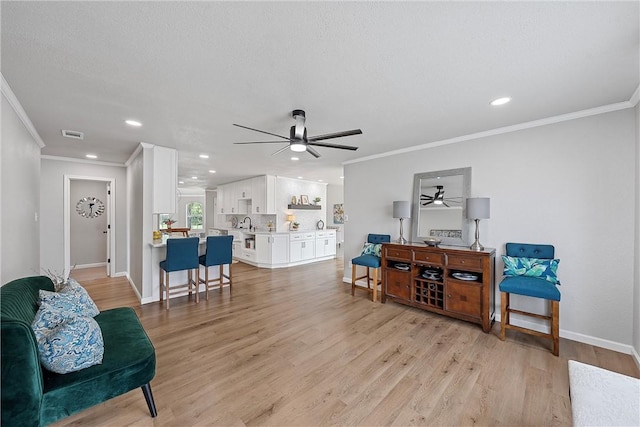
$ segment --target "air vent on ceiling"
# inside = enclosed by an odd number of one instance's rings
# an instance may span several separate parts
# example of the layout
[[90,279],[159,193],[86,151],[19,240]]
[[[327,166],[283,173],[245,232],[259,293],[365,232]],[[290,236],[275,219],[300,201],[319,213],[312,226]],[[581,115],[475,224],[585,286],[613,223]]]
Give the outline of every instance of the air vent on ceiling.
[[84,136],[84,133],[82,132],[70,130],[62,130],[62,134],[64,137],[76,139],[83,140]]

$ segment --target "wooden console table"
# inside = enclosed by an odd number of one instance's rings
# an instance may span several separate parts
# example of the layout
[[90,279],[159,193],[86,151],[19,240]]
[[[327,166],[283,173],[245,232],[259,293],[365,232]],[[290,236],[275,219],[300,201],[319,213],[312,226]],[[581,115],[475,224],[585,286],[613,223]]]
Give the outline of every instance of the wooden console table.
[[418,243],[403,244],[385,243],[382,247],[382,291],[381,302],[385,303],[387,299],[447,316],[480,324],[484,332],[489,332],[495,313],[494,283],[495,269],[495,249],[487,248],[479,252],[456,246],[444,246],[434,247]]

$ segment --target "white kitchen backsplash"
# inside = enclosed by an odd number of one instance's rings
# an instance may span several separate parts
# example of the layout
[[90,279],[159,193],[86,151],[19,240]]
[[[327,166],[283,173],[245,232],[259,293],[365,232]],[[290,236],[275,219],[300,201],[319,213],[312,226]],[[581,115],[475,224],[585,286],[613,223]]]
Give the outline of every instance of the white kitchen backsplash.
[[[300,225],[298,230],[303,231],[316,230],[316,224],[322,219],[326,224],[326,202],[327,184],[304,180],[281,177],[277,177],[276,184],[277,231],[289,231],[289,224],[286,220],[286,215],[293,214]],[[288,205],[291,204],[293,195],[299,201],[301,195],[307,195],[310,203],[317,197],[321,198],[320,204],[321,210],[306,210],[288,209]]]

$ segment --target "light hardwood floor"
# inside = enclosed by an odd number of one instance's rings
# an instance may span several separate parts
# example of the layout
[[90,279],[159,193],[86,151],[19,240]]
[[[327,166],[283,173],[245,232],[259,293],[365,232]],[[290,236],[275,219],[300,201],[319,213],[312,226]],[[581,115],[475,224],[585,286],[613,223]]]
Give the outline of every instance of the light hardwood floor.
[[134,307],[155,347],[157,356],[156,378],[151,382],[159,416],[150,418],[141,390],[133,391],[61,421],[56,425],[124,426],[257,425],[292,426],[337,425],[512,425],[572,425],[566,360],[573,359],[637,377],[640,373],[630,356],[561,338],[560,358],[549,353],[549,341],[508,331],[506,342],[498,340],[499,323],[486,335],[479,326],[392,303],[382,304],[369,301],[365,292],[350,296],[350,285],[342,282],[342,262],[337,260],[284,269],[266,270],[239,263],[233,264],[233,295],[228,289],[212,291],[208,303],[203,297],[198,305],[189,297],[173,298],[168,313],[160,302],[140,306],[126,279],[91,278],[90,272],[74,271],[74,276],[85,285],[101,310],[126,305]]

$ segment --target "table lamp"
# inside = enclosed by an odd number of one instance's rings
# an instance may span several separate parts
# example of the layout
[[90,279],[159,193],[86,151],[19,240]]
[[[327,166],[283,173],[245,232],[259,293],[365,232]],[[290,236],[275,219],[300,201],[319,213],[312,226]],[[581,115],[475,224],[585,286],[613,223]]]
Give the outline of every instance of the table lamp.
[[411,206],[409,201],[393,201],[393,218],[398,218],[400,221],[400,236],[397,242],[401,244],[406,244],[407,240],[403,236],[403,220],[411,217]]
[[466,208],[467,218],[475,220],[475,242],[470,246],[470,250],[479,251],[485,250],[479,241],[479,219],[490,219],[490,198],[467,198],[466,203]]
[[294,215],[287,215],[285,220],[289,222],[289,229],[291,232],[291,227],[296,218],[295,217]]

